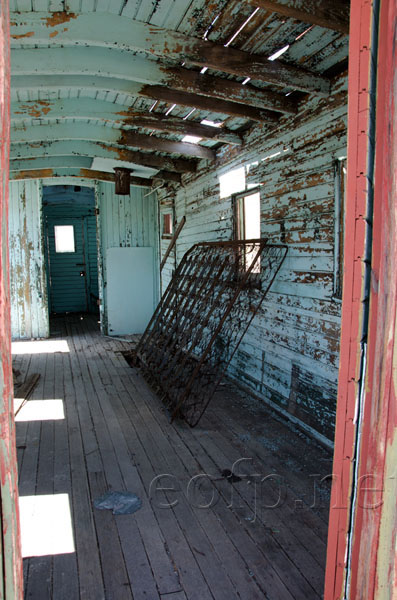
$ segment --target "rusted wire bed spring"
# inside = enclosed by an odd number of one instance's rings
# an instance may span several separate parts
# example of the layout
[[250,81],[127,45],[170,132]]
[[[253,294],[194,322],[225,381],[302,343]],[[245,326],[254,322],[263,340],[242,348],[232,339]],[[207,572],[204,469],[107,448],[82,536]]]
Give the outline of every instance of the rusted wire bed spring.
[[133,361],[142,371],[145,378],[160,396],[172,420],[177,417],[184,418],[191,427],[196,425],[214,394],[248,328],[258,311],[285,259],[288,246],[269,244],[263,239],[220,242],[203,242],[195,245],[186,252],[164,294],[133,354]]

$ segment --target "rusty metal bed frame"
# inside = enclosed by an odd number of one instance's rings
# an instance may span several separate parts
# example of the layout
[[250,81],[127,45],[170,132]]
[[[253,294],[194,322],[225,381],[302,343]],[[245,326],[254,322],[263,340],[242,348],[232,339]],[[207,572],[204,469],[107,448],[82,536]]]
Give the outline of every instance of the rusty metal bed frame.
[[160,396],[172,420],[177,417],[182,418],[192,427],[196,425],[209,403],[244,335],[259,309],[277,274],[287,254],[287,246],[269,244],[263,239],[220,242],[207,242],[196,244],[185,254],[163,296],[134,353],[134,364],[140,368],[145,378]]

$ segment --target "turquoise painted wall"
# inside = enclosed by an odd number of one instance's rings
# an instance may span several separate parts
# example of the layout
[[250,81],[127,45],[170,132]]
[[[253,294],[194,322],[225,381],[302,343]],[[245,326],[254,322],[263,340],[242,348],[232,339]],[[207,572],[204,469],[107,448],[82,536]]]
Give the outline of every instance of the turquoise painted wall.
[[[10,245],[12,317],[12,332],[15,339],[49,336],[49,319],[48,314],[46,269],[44,253],[44,230],[41,213],[42,190],[44,190],[45,202],[51,197],[58,197],[58,207],[50,209],[52,216],[62,217],[64,214],[77,216],[76,199],[71,192],[75,187],[58,185],[42,187],[42,182],[38,180],[12,182],[10,186]],[[154,305],[159,301],[159,258],[158,215],[156,195],[145,188],[131,187],[130,196],[117,196],[114,192],[114,184],[106,182],[99,182],[96,187],[96,204],[100,214],[96,218],[91,205],[89,222],[90,276],[92,284],[99,280],[99,287],[93,291],[100,299],[101,328],[103,333],[107,333],[107,284],[106,249],[116,247],[152,247],[154,252]],[[97,269],[98,262],[94,254],[97,250],[97,241],[93,238],[96,230],[95,217],[98,223],[99,265],[99,273]],[[90,189],[82,187],[79,193],[88,197]]]
[[152,247],[154,251],[154,267],[155,293],[154,304],[158,303],[159,289],[159,259],[158,220],[156,195],[148,189],[131,186],[130,196],[119,196],[114,193],[114,184],[106,182],[99,182],[97,186],[97,204],[99,211],[99,231],[101,252],[100,257],[100,271],[101,325],[103,333],[108,334],[107,309],[107,276],[106,253],[107,248],[124,247]]

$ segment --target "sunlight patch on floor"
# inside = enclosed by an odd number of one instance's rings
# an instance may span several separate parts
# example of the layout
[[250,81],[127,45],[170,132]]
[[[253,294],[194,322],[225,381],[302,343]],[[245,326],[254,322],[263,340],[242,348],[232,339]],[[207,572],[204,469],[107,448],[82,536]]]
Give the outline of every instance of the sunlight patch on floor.
[[51,495],[23,496],[19,498],[22,546],[22,557],[26,557],[63,554],[75,552],[70,505],[68,493]]
[[[57,420],[65,419],[64,407],[62,399],[47,399],[45,400],[28,400],[17,413],[15,417],[16,422],[38,421]],[[18,397],[14,400],[18,402]]]
[[68,344],[66,340],[39,340],[35,341],[20,341],[12,343],[12,355],[27,354],[56,353],[54,352],[68,353],[70,352]]

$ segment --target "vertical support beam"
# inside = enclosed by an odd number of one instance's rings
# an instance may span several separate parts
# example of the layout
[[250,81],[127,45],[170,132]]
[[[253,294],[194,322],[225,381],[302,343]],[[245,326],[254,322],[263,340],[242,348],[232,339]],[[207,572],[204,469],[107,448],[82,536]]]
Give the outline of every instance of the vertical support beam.
[[8,248],[8,178],[10,106],[9,96],[10,88],[9,39],[9,25],[8,0],[0,0],[0,138],[1,142],[0,153],[0,433],[0,521],[1,525],[0,546],[3,555],[0,565],[0,596],[6,600],[23,600],[23,583],[20,541],[17,484],[17,469],[14,420],[13,413],[13,390],[11,352],[9,281]]
[[350,598],[365,598],[377,600],[391,600],[397,596],[397,560],[396,553],[397,531],[397,371],[397,188],[397,49],[396,41],[397,23],[397,5],[395,0],[382,0],[380,4],[379,27],[379,47],[377,59],[376,132],[372,266],[366,379],[360,450],[358,458],[358,486],[352,535]]
[[350,547],[350,530],[353,518],[352,503],[355,486],[355,454],[357,447],[357,412],[360,399],[360,379],[363,362],[363,338],[365,327],[365,286],[367,238],[368,230],[366,217],[370,198],[370,175],[371,87],[371,52],[374,0],[352,0],[350,18],[348,114],[348,142],[347,187],[345,223],[343,300],[338,393],[332,490],[331,495],[326,574],[324,600],[338,600],[344,598]]

